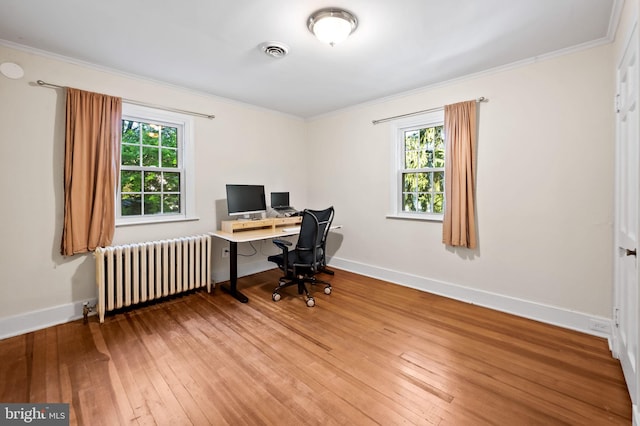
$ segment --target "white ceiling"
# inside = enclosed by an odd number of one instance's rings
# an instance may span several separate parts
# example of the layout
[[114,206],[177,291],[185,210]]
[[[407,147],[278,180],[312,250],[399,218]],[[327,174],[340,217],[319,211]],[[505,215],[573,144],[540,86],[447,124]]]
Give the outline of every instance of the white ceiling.
[[[610,41],[617,24],[615,17],[623,0],[339,0],[332,2],[316,0],[1,0],[0,5],[0,39],[10,46],[37,49],[83,62],[228,98],[306,118],[354,105],[566,49]],[[329,6],[345,8],[355,14],[360,25],[347,41],[332,48],[315,39],[305,26],[308,16],[318,9]],[[266,41],[279,41],[291,47],[289,55],[279,60],[265,55],[257,46]]]

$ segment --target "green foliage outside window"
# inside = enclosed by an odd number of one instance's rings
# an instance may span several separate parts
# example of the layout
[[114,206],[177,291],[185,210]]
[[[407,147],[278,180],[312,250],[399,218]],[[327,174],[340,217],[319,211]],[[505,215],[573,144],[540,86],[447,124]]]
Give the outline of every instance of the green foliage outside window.
[[173,127],[130,120],[122,120],[121,169],[120,179],[121,201],[121,216],[136,216],[160,214],[173,214],[181,212],[180,192],[181,184],[181,174],[179,170],[178,129]]
[[443,126],[436,126],[407,131],[404,132],[404,164],[402,176],[402,206],[404,212],[444,213],[444,180],[445,152]]

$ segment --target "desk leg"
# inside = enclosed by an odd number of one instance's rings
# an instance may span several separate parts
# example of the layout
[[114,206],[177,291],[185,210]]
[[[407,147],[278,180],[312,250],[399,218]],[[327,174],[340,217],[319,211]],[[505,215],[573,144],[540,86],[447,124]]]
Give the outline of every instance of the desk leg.
[[230,284],[228,288],[225,284],[220,286],[222,290],[238,300],[243,303],[247,303],[249,299],[247,297],[237,290],[237,243],[230,241]]
[[333,270],[329,269],[325,266],[322,266],[319,270],[320,273],[323,273],[334,276],[335,272]]

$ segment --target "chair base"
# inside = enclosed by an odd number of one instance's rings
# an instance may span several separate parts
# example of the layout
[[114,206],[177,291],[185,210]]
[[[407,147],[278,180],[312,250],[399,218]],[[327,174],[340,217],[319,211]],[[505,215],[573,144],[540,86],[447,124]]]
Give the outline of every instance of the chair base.
[[325,284],[324,293],[328,295],[331,294],[332,290],[331,284],[325,281],[319,280],[314,277],[300,276],[296,278],[292,278],[287,276],[284,276],[279,279],[279,285],[273,290],[272,299],[275,303],[281,299],[280,290],[287,287],[293,286],[297,286],[298,290],[298,294],[305,296],[305,301],[308,307],[312,307],[315,306],[315,300],[307,288],[306,284],[316,285]]

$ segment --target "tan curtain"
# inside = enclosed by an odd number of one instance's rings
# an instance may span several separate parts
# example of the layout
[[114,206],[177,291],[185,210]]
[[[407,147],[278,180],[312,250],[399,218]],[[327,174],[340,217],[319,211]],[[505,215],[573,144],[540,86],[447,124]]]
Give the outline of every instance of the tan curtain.
[[445,136],[446,140],[445,189],[445,211],[443,225],[443,243],[450,246],[461,246],[474,249],[477,245],[475,214],[475,169],[476,147],[476,101],[468,101],[445,106]]
[[64,214],[64,224],[61,247],[61,254],[70,255],[92,251],[97,247],[110,245],[115,231],[115,194],[119,169],[119,157],[121,125],[122,99],[101,94],[66,88],[66,120],[64,186],[65,201]]

